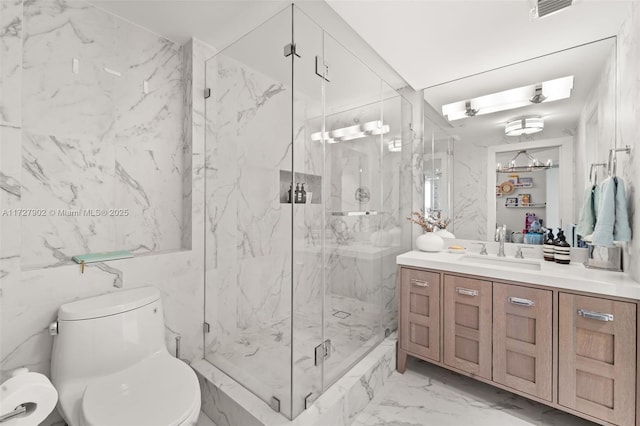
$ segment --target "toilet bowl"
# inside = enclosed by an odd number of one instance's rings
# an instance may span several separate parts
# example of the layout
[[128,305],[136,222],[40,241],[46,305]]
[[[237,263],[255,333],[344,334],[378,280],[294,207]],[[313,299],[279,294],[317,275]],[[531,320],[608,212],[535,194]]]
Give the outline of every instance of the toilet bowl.
[[54,332],[54,343],[52,355],[52,381],[59,394],[58,408],[62,416],[70,426],[178,426],[195,424],[200,411],[200,390],[196,375],[189,366],[169,354],[165,346],[162,307],[159,292],[151,286],[111,293],[62,305],[58,311],[58,320],[51,327]]

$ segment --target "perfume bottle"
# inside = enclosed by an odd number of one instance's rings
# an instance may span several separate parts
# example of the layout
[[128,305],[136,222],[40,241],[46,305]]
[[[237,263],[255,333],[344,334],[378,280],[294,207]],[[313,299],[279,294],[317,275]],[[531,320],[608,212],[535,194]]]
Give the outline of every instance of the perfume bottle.
[[306,197],[307,199],[306,192],[304,187],[304,183],[302,183],[301,186],[301,203],[306,203]]

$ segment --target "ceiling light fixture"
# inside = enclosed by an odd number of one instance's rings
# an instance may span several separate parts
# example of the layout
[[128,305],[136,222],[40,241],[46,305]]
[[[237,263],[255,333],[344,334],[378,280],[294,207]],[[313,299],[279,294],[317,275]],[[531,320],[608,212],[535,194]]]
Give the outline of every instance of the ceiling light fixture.
[[544,120],[540,117],[524,117],[514,120],[508,121],[505,126],[505,134],[508,136],[516,136],[527,135],[537,133],[543,130],[544,126]]
[[[502,166],[499,162],[496,166],[496,172],[525,172],[545,170],[553,167],[553,161],[550,159],[545,163],[540,162],[537,158],[530,154],[525,150],[521,150],[510,160],[508,166]],[[527,159],[527,165],[517,165],[516,161],[520,155],[524,155]]]
[[311,135],[311,141],[325,141],[328,143],[336,143],[338,142],[352,140],[369,136],[379,135],[388,133],[390,129],[389,125],[385,125],[381,120],[375,120],[366,123],[340,128],[327,132],[316,132]]
[[[531,105],[532,102],[535,103],[532,99],[540,99],[540,102],[550,102],[568,98],[570,97],[574,82],[574,76],[568,76],[551,80],[531,85],[520,87],[490,94],[466,100],[459,101],[442,106],[442,114],[450,121],[471,117],[468,113],[468,108],[476,112],[472,115],[482,115]],[[540,98],[536,98],[537,90],[539,86],[541,87],[540,94]],[[472,104],[475,108],[470,108]]]

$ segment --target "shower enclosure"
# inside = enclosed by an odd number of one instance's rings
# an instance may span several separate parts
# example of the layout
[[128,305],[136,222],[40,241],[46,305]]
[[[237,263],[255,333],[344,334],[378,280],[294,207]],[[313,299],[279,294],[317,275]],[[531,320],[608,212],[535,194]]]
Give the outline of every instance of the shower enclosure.
[[411,106],[400,95],[293,4],[207,61],[206,139],[205,320],[205,358],[288,418],[294,418],[396,327],[396,255],[411,248],[401,246],[400,224],[412,206],[402,202],[399,184],[403,164],[411,164],[411,150],[400,151],[404,143],[411,145],[409,126]]

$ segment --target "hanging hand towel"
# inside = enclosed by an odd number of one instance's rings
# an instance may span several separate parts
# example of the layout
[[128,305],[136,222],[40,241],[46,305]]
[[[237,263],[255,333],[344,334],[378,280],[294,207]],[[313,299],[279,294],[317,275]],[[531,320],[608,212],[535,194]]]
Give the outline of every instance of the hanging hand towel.
[[576,231],[580,236],[585,237],[593,233],[596,221],[596,191],[599,190],[597,185],[591,185],[586,189],[585,194],[584,201]]
[[597,213],[597,219],[592,240],[592,244],[600,246],[614,246],[614,239],[618,241],[630,241],[630,231],[626,206],[626,194],[624,188],[624,182],[619,178],[609,177],[601,183]]
[[631,230],[628,216],[627,201],[624,180],[619,177],[614,177],[614,181],[616,182],[615,209],[615,220],[613,232],[613,237],[615,241],[627,242],[631,240]]

